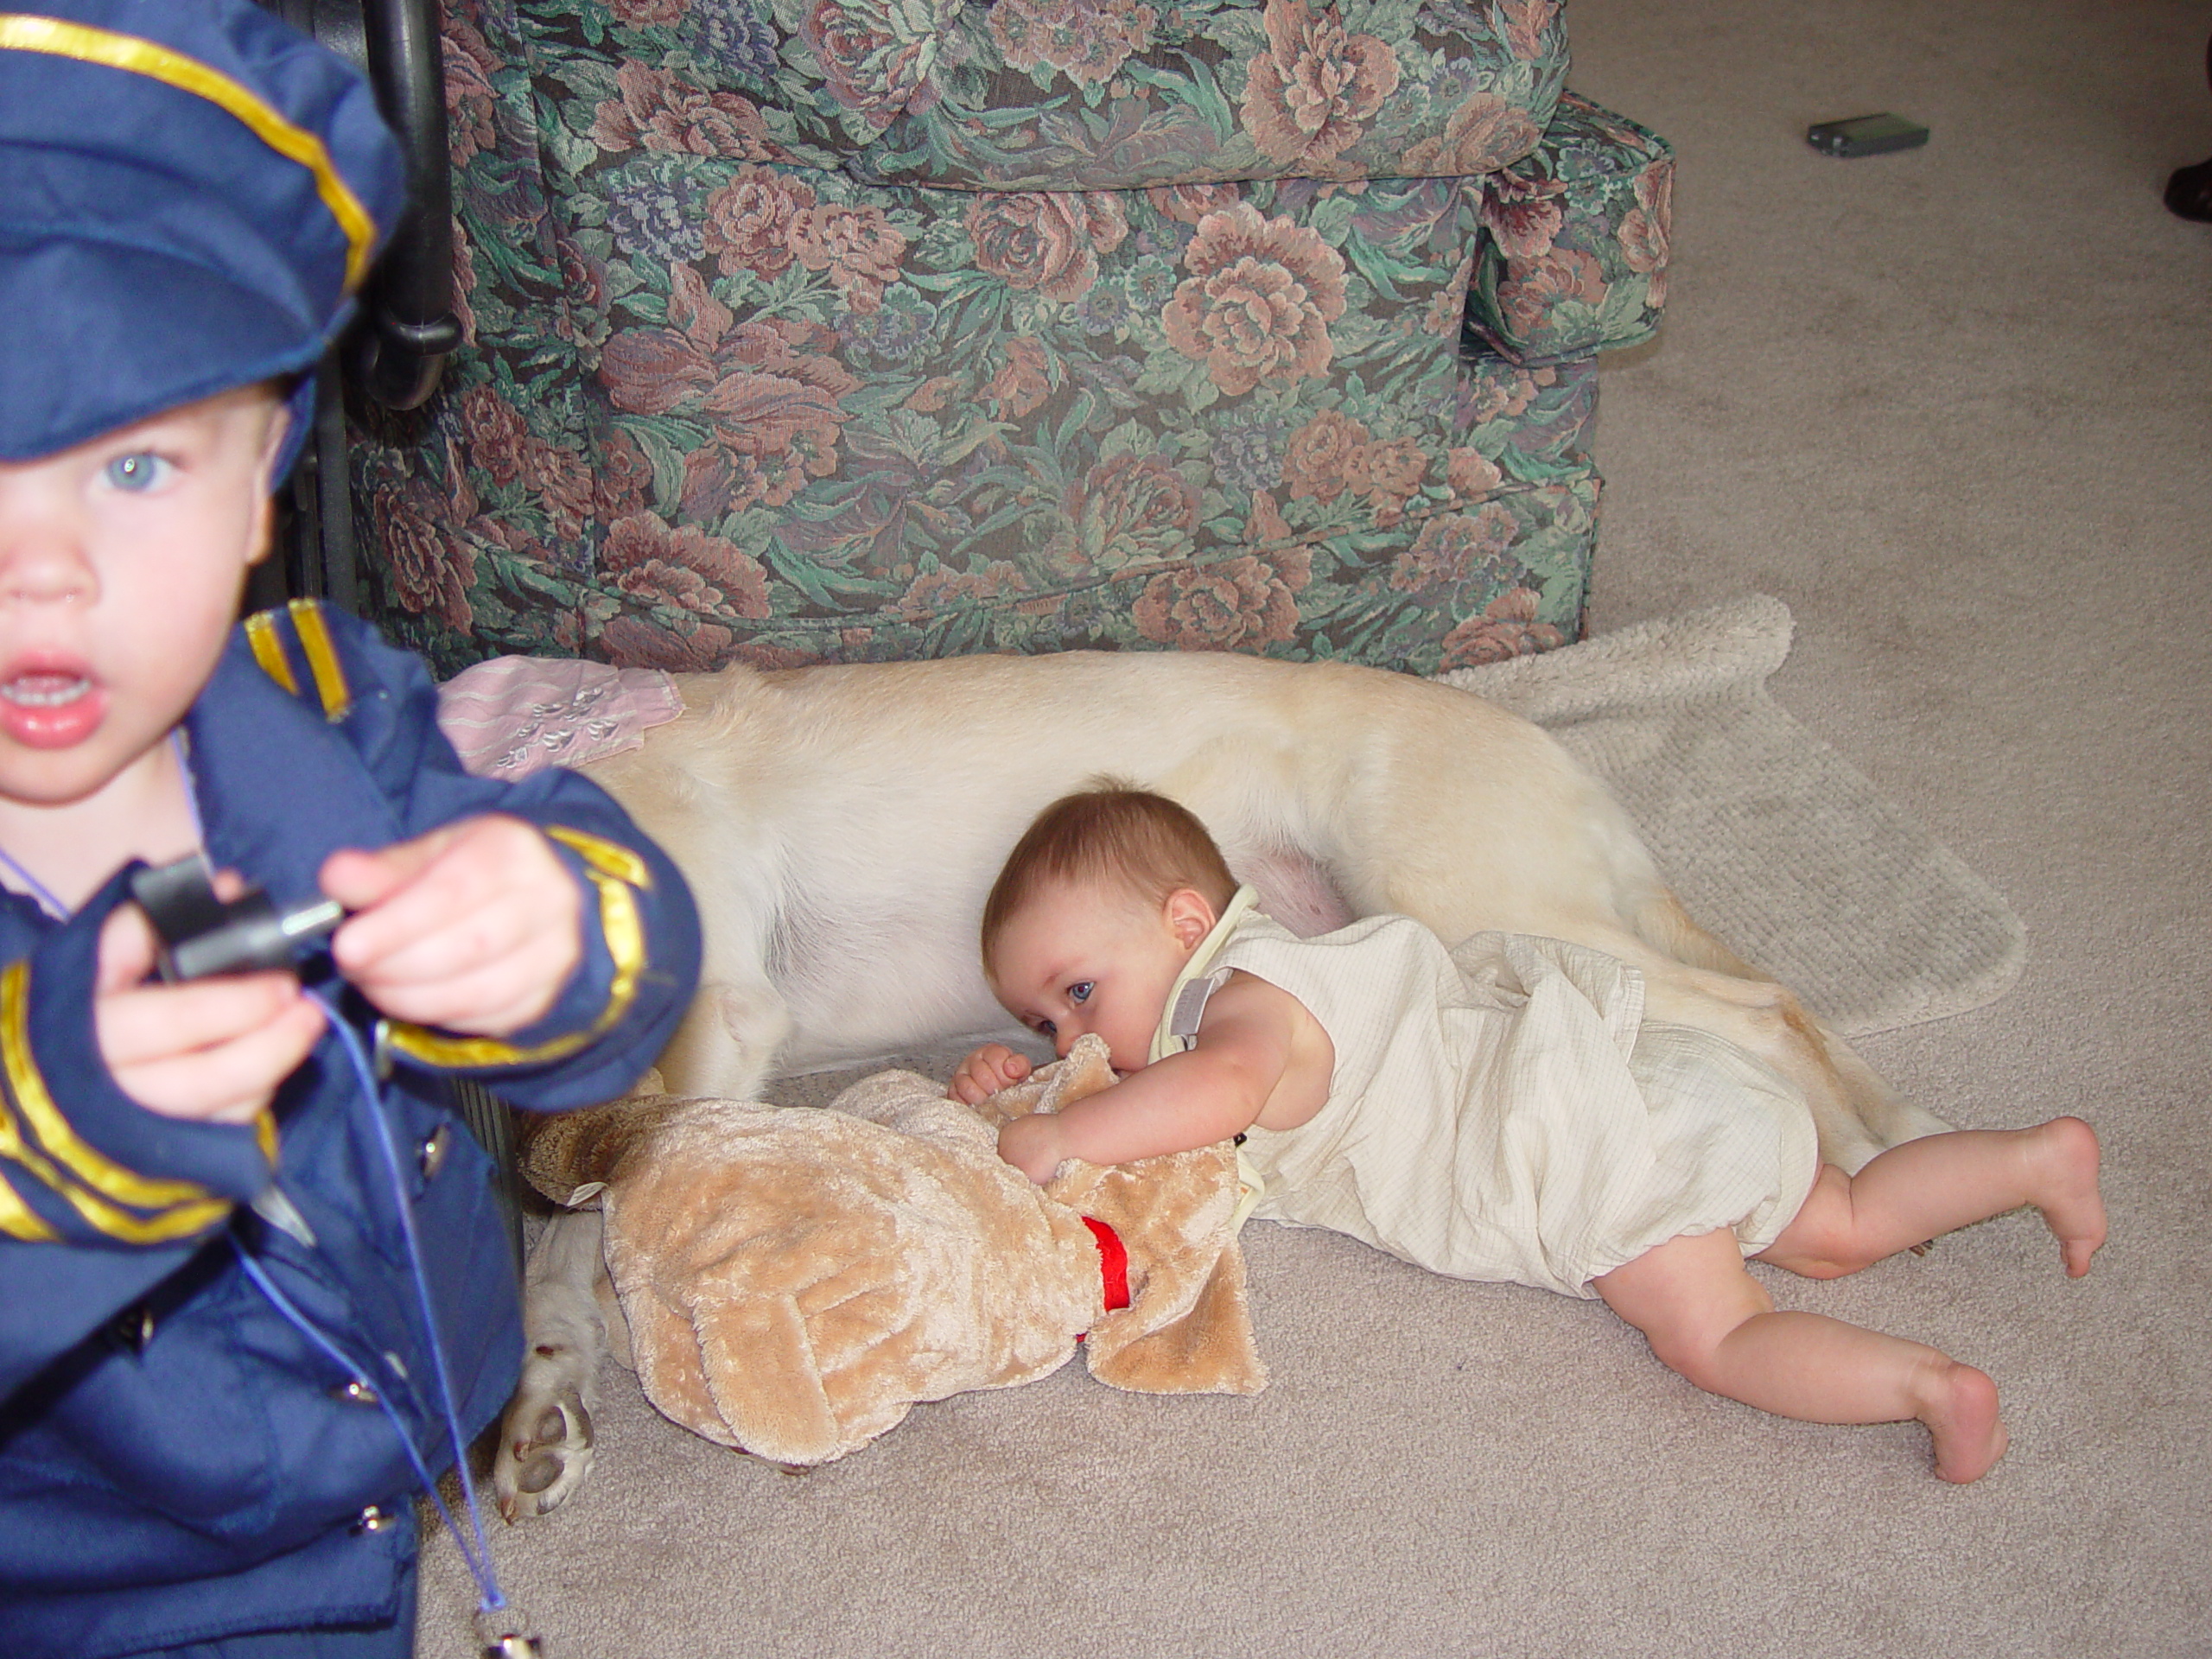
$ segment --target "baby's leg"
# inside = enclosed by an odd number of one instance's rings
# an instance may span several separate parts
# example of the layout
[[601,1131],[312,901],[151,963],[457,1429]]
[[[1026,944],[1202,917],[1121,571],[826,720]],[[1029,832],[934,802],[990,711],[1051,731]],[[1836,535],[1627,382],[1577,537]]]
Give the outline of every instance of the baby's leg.
[[1978,1479],[2001,1457],[2007,1443],[1994,1385],[1987,1376],[1931,1348],[1808,1313],[1776,1311],[1763,1287],[1746,1272],[1734,1234],[1725,1230],[1671,1240],[1592,1282],[1603,1299],[1647,1338],[1658,1358],[1700,1388],[1781,1415],[1820,1422],[1860,1423],[1917,1419],[1930,1429],[1939,1476],[1960,1483]]
[[1926,1136],[1884,1151],[1853,1176],[1825,1166],[1800,1211],[1760,1258],[1815,1278],[1840,1276],[1958,1227],[2026,1205],[2035,1205],[2060,1243],[2066,1272],[2072,1276],[2084,1275],[2107,1234],[2106,1213],[2098,1186],[2099,1147],[2094,1131],[2079,1119],[2063,1116],[2031,1128],[2011,1131],[1961,1130]]

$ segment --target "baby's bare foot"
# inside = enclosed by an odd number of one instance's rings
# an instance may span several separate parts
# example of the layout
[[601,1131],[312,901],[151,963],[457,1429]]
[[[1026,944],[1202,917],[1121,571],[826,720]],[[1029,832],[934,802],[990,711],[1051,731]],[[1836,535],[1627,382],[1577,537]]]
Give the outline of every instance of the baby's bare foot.
[[2107,1237],[2107,1214],[2099,1187],[2100,1147],[2094,1131],[2083,1121],[2070,1116],[2054,1119],[2031,1131],[2031,1155],[2037,1160],[2043,1191],[2037,1202],[2048,1226],[2061,1243],[2065,1270],[2069,1276],[2081,1277],[2088,1272],[2092,1257]]
[[1948,1481],[1963,1484],[1980,1478],[2001,1459],[2008,1445],[2008,1433],[1999,1415],[1999,1400],[1995,1384],[1986,1373],[1954,1361],[1936,1380],[1929,1403],[1920,1417],[1931,1433],[1937,1476]]

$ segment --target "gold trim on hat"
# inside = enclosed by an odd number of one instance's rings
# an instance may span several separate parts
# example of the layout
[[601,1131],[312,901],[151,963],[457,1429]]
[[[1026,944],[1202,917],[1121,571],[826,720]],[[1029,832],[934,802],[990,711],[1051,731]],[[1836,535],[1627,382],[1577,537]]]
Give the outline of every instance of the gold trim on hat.
[[186,54],[139,37],[43,16],[0,12],[0,48],[44,53],[144,75],[210,101],[243,123],[272,149],[310,169],[319,194],[347,239],[345,290],[353,293],[366,274],[378,236],[373,219],[340,174],[321,137],[292,122],[242,83]]

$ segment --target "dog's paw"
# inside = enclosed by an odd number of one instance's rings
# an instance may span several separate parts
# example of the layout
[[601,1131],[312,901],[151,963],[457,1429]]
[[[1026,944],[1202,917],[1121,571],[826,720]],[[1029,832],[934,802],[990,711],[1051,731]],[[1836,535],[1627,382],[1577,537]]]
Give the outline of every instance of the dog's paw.
[[499,1510],[509,1522],[550,1513],[575,1491],[588,1475],[594,1452],[590,1414],[578,1390],[557,1381],[549,1388],[532,1384],[543,1381],[526,1375],[506,1413],[492,1478]]

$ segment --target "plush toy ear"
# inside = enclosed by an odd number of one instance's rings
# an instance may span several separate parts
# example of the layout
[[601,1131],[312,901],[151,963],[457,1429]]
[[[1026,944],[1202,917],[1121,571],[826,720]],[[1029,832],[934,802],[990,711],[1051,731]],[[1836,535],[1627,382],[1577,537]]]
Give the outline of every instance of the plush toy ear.
[[1129,1258],[1130,1305],[1103,1315],[1089,1333],[1084,1355],[1092,1375],[1103,1382],[1134,1391],[1256,1393],[1266,1386],[1267,1370],[1259,1356],[1246,1297],[1243,1260],[1232,1228],[1238,1187],[1235,1147],[1224,1143],[1104,1169],[1077,1164],[1049,1187],[1049,1193],[1116,1230]]
[[[1046,1189],[1049,1196],[1112,1228],[1128,1254],[1131,1303],[1102,1315],[1085,1339],[1085,1362],[1098,1380],[1133,1391],[1256,1393],[1267,1384],[1245,1297],[1243,1262],[1231,1224],[1239,1192],[1235,1148],[1226,1142],[1108,1168],[1073,1162]],[[1104,1041],[1087,1033],[1052,1073],[1038,1109],[1060,1109],[1116,1081]]]
[[579,1188],[613,1179],[619,1162],[634,1148],[645,1143],[687,1103],[664,1096],[626,1097],[601,1107],[560,1115],[518,1114],[517,1154],[522,1173],[536,1189],[555,1203],[572,1207],[584,1203],[590,1194],[579,1195]]
[[1095,1033],[1087,1033],[1077,1039],[1067,1058],[1041,1072],[1046,1082],[1040,1099],[1033,1109],[1056,1113],[1077,1101],[1112,1085],[1116,1080],[1111,1064],[1109,1048],[1104,1039]]
[[[1265,1388],[1268,1376],[1257,1351],[1247,1299],[1241,1250],[1232,1243],[1214,1258],[1213,1267],[1185,1314],[1152,1330],[1132,1329],[1120,1314],[1109,1314],[1094,1328],[1085,1349],[1090,1370],[1098,1380],[1126,1390],[1153,1393],[1190,1392],[1255,1394]],[[1123,1313],[1136,1314],[1142,1299]]]
[[1014,1118],[1037,1112],[1056,1112],[1064,1105],[1106,1087],[1115,1080],[1108,1048],[1103,1039],[1088,1033],[1077,1039],[1067,1058],[1041,1065],[1027,1078],[996,1092],[971,1109],[995,1129]]

